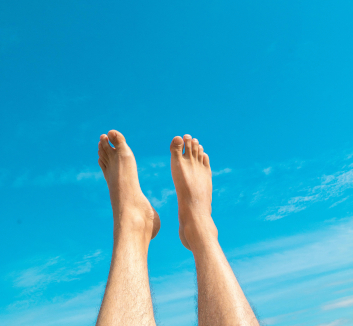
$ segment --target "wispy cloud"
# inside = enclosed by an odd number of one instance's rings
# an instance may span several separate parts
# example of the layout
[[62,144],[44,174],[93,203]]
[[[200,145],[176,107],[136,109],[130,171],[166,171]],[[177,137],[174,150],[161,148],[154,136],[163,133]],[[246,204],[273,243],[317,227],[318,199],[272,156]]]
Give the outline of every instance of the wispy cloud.
[[233,169],[227,168],[217,171],[212,171],[212,175],[214,176],[218,176],[223,174],[227,174],[233,171],[231,170]]
[[36,265],[17,272],[12,273],[11,278],[12,278],[14,287],[23,288],[25,293],[32,293],[36,291],[44,290],[48,285],[52,283],[69,282],[78,279],[80,275],[90,272],[93,265],[102,260],[102,252],[98,249],[97,251],[88,255],[85,255],[80,259],[72,261],[59,256],[47,259],[41,262],[35,261]]
[[348,195],[347,197],[346,197],[342,199],[337,201],[328,208],[331,208],[336,207],[338,205],[346,201],[349,197]]
[[[297,319],[300,326],[300,321],[315,317],[318,323],[308,322],[301,325],[319,324],[330,318],[339,318],[345,315],[330,314],[335,309],[341,308],[347,314],[353,305],[353,296],[341,298],[334,301],[330,301],[337,296],[340,290],[346,289],[347,282],[351,282],[353,273],[353,259],[351,253],[353,249],[353,217],[328,225],[323,229],[312,232],[256,244],[237,249],[228,255],[231,265],[244,289],[250,296],[255,305],[260,307],[268,324],[293,325]],[[281,310],[286,314],[278,316],[268,315],[271,310],[279,310],[271,308],[283,300],[287,301],[286,308]],[[321,308],[323,300],[329,301]],[[288,315],[288,311],[295,315]],[[351,325],[349,323],[341,325]]]
[[[353,157],[349,158],[341,153],[310,161],[294,160],[283,163],[276,163],[272,162],[264,169],[257,166],[252,166],[242,169],[229,168],[213,172],[214,176],[226,175],[226,178],[213,178],[214,189],[226,189],[222,193],[222,206],[233,207],[240,204],[244,208],[250,208],[257,215],[256,219],[260,213],[262,218],[269,221],[274,221],[304,211],[316,203],[326,203],[327,207],[333,208],[349,199],[348,191],[353,189],[353,165],[351,161]],[[225,201],[229,197],[228,206]],[[216,200],[214,206],[218,204]]]
[[[31,186],[44,187],[58,185],[63,185],[91,181],[100,181],[104,180],[104,176],[97,163],[97,166],[79,168],[75,167],[69,168],[64,170],[60,169],[56,169],[45,171],[40,174],[27,170],[17,174],[15,178],[12,179],[12,187],[22,187]],[[158,181],[159,183],[165,179],[167,175],[170,177],[170,171],[168,168],[167,170],[169,158],[168,156],[168,160],[164,157],[156,157],[156,158],[145,160],[138,162],[139,177],[141,182],[148,180]],[[12,176],[7,172],[0,169],[0,186],[2,180],[5,180],[5,175],[8,180]]]
[[[170,173],[170,169],[167,168],[170,166],[170,157],[168,156],[158,156],[156,157],[152,157],[137,159],[137,163],[139,175],[139,177],[145,178],[143,177],[159,176],[161,172],[166,173],[164,172]],[[140,174],[141,171],[141,176]]]
[[[314,324],[342,321],[345,316],[327,315],[351,309],[351,297],[339,298],[344,295],[350,295],[350,292],[340,293],[347,288],[346,283],[353,278],[353,261],[351,255],[353,251],[353,218],[337,220],[325,221],[325,227],[320,230],[257,243],[241,247],[228,253],[229,260],[245,291],[255,306],[259,306],[264,313],[264,320],[269,323],[287,325],[291,319],[302,319],[314,314],[323,314]],[[334,207],[350,198],[345,191],[353,187],[352,174],[353,169],[349,165],[317,177],[312,169],[298,180],[296,178],[304,169],[298,169],[294,163],[292,170],[287,169],[289,177],[278,178],[281,172],[276,165],[268,175],[259,167],[256,174],[252,172],[256,169],[239,172],[229,168],[217,171],[214,175],[226,175],[226,177],[215,178],[215,185],[219,180],[219,187],[215,186],[215,191],[225,197],[232,187],[231,197],[243,202],[248,198],[249,205],[271,204],[274,206],[266,212],[267,219],[274,220],[302,211],[314,203],[327,203]],[[177,274],[152,279],[156,302],[164,325],[191,325],[195,318],[195,276],[190,263],[185,263]],[[91,271],[96,258],[83,257],[70,264],[64,264],[65,258],[60,256],[48,259],[34,266],[24,269],[13,276],[13,285],[18,289],[29,294],[40,291],[52,284],[62,282],[72,282]],[[152,204],[157,208],[170,204],[172,198],[175,194],[167,162],[160,160],[139,163],[140,174],[145,191]],[[42,173],[43,181],[37,176],[23,174],[22,185],[31,184],[44,185],[101,180],[102,176],[99,170],[91,169],[73,169],[61,175],[61,171]],[[91,315],[92,321],[97,309],[92,306],[85,312],[78,308],[61,320],[70,325],[82,325],[90,320],[84,314]],[[66,305],[64,298],[58,298],[62,305],[59,310]],[[239,187],[233,178],[243,180]],[[18,302],[12,309],[21,309],[21,304]],[[282,308],[279,302],[286,302],[286,309]],[[275,205],[270,200],[279,198]],[[257,211],[259,217],[267,207],[261,211]],[[44,313],[51,310],[46,305]],[[46,317],[38,320],[43,324]],[[250,177],[253,184],[248,183]],[[256,203],[251,202],[256,197]],[[28,308],[25,313],[30,314]],[[293,177],[292,173],[298,173]],[[77,318],[77,324],[73,322]]]
[[[336,173],[329,175],[324,175],[319,178],[321,182],[318,184],[298,191],[306,193],[301,196],[295,196],[289,199],[286,204],[269,209],[272,213],[267,212],[265,219],[271,221],[277,220],[289,215],[289,214],[298,212],[304,210],[311,204],[328,200],[329,198],[341,196],[347,189],[353,188],[353,169],[351,169],[336,172]],[[348,199],[347,197],[335,202],[330,208],[334,207]]]
[[269,175],[272,171],[272,167],[268,167],[268,168],[263,169],[263,172],[267,175]]
[[99,307],[104,290],[105,284],[99,284],[85,291],[63,296],[58,296],[53,298],[49,301],[42,302],[34,306],[30,306],[30,310],[26,304],[15,304],[9,308],[7,312],[4,311],[0,316],[1,320],[4,325],[25,326],[31,325],[42,326],[59,326],[63,325],[74,326],[83,326],[93,324],[97,317]]
[[13,187],[18,187],[33,186],[44,187],[56,185],[62,185],[75,183],[93,180],[91,181],[103,180],[103,174],[100,170],[96,169],[91,169],[87,168],[80,171],[74,169],[63,171],[58,170],[48,171],[46,173],[39,175],[34,175],[27,171],[21,174],[15,178],[12,184]]
[[348,321],[349,323],[349,320],[343,319],[338,319],[333,321],[329,323],[326,323],[320,324],[317,326],[338,326],[345,325]]
[[158,314],[157,315],[157,321],[159,317],[163,319],[163,325],[167,326],[182,325],[193,325],[196,320],[196,309],[195,296],[197,292],[196,288],[194,272],[189,270],[182,270],[174,274],[166,275],[167,276],[152,279],[152,287],[155,294],[154,301],[157,307]]
[[[48,325],[58,326],[62,325],[81,326],[92,324],[97,317],[99,306],[104,290],[104,284],[100,283],[89,287],[86,284],[85,290],[77,291],[77,284],[82,285],[80,278],[92,271],[93,267],[103,260],[104,256],[100,249],[77,258],[67,257],[63,255],[45,259],[38,259],[24,262],[25,266],[29,264],[32,266],[11,273],[6,278],[11,281],[14,288],[20,290],[20,294],[15,296],[16,300],[7,305],[6,309],[2,309],[0,313],[0,319],[4,325],[24,326],[31,325],[41,326]],[[63,284],[70,281],[70,292]],[[56,287],[56,291],[52,291],[56,283],[61,283],[60,287]],[[62,291],[63,286],[66,290]]]
[[[353,261],[351,253],[353,249],[353,218],[347,218],[333,224],[328,224],[325,228],[315,231],[254,244],[242,247],[228,253],[227,256],[236,275],[244,289],[255,306],[266,312],[262,319],[269,325],[292,325],[296,321],[304,320],[318,315],[316,325],[332,317],[328,312],[336,308],[349,309],[353,303],[352,297],[346,297],[330,302],[337,290],[344,289],[347,283],[352,280],[353,270]],[[192,314],[190,310],[194,305],[196,291],[195,282],[195,276],[193,272],[185,271],[161,278],[152,279],[156,300],[161,316],[166,317],[166,312],[174,311],[172,307],[177,306],[191,305],[184,314]],[[280,310],[278,302],[287,301],[285,309]],[[182,267],[191,269],[192,263],[188,262]],[[324,308],[320,308],[323,300],[329,301]],[[271,316],[272,311],[282,312],[282,314]],[[313,325],[309,320],[305,325]],[[165,325],[174,325],[171,321]]]
[[156,168],[162,168],[167,166],[168,165],[164,162],[162,161],[160,162],[151,162],[150,165],[151,167]]
[[159,304],[163,304],[181,300],[182,299],[191,298],[195,296],[195,289],[182,288],[182,289],[168,293],[163,293],[157,296],[157,300]]
[[277,208],[277,212],[274,214],[268,215],[266,216],[266,220],[272,221],[280,219],[292,213],[295,213],[305,209],[306,207],[293,204],[291,204],[287,205],[281,206]]
[[161,191],[161,195],[160,198],[153,196],[153,192],[151,190],[147,191],[147,196],[153,207],[154,206],[156,208],[160,208],[168,202],[168,198],[176,194],[176,191],[173,189],[164,189]]
[[[278,282],[280,277],[286,278],[295,276],[299,271],[303,275],[325,272],[346,266],[353,265],[353,261],[351,253],[353,250],[353,219],[336,225],[333,225],[323,230],[307,234],[303,237],[285,238],[282,240],[277,240],[266,244],[271,250],[267,253],[261,255],[257,254],[258,250],[254,246],[252,254],[248,249],[246,258],[236,258],[233,252],[232,264],[244,281],[245,282],[253,282],[262,280],[276,278]],[[249,260],[249,255],[255,256]],[[241,250],[236,253],[242,255]],[[257,248],[262,248],[258,244]],[[261,273],[257,272],[261,269]]]
[[334,309],[345,308],[353,306],[353,296],[349,296],[351,297],[345,297],[328,304],[325,305],[321,308],[324,310],[330,310]]
[[89,171],[87,172],[81,172],[76,175],[76,180],[79,181],[87,179],[91,179],[98,180],[104,177],[102,171]]
[[304,314],[309,310],[311,309],[305,309],[303,310],[295,311],[293,312],[280,315],[274,317],[264,318],[260,320],[260,324],[263,325],[267,326],[274,325],[281,325],[281,323],[287,320],[295,319],[296,318]]

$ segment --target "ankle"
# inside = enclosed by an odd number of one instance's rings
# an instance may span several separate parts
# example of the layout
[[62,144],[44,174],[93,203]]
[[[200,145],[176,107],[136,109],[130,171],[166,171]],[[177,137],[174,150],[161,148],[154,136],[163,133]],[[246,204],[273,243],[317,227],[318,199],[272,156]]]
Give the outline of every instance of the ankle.
[[135,249],[144,253],[147,253],[151,238],[144,229],[133,227],[129,224],[121,223],[120,224],[114,223],[113,236],[114,243],[114,247],[121,247],[121,246],[125,247],[136,248]]
[[183,226],[185,238],[189,245],[192,252],[194,253],[199,250],[203,251],[207,247],[214,244],[218,243],[218,231],[210,215],[208,218],[201,217],[199,223],[194,223],[192,221]]
[[114,236],[122,234],[130,234],[139,237],[143,237],[149,234],[150,237],[153,227],[153,219],[149,216],[147,216],[143,213],[133,209],[126,211],[117,213],[113,213],[114,219]]
[[187,221],[196,221],[199,219],[210,219],[212,220],[211,214],[212,210],[211,207],[206,207],[206,205],[194,205],[197,207],[193,207],[193,205],[185,205],[181,203],[178,203],[179,206],[178,213],[179,216],[184,218]]

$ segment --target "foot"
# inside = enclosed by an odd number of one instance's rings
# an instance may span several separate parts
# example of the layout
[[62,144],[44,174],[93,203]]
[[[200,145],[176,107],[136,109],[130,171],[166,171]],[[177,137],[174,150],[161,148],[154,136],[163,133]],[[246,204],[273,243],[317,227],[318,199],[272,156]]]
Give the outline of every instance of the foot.
[[[182,138],[178,136],[174,138],[170,146],[171,154],[171,167],[173,179],[177,194],[179,210],[179,233],[181,241],[185,247],[191,250],[201,242],[205,240],[207,241],[211,238],[217,239],[218,233],[215,225],[211,217],[212,187],[212,175],[208,155],[203,152],[203,148],[199,143],[197,139],[192,139],[191,135],[186,135]],[[183,149],[185,145],[185,152],[183,155]]]
[[[101,135],[98,147],[99,158],[98,163],[102,170],[109,189],[110,197],[113,210],[114,224],[114,233],[118,232],[123,229],[129,232],[134,231],[144,235],[147,242],[156,236],[160,227],[160,221],[159,216],[141,190],[138,178],[137,167],[133,153],[127,144],[123,135],[117,131],[112,130],[106,135]],[[109,141],[115,146],[110,146]]]

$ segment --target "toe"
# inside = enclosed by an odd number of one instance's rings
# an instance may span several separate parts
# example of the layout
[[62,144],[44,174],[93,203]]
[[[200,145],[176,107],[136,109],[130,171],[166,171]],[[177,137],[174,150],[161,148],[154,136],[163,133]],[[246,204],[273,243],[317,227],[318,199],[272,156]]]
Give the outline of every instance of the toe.
[[192,154],[195,159],[198,159],[198,153],[199,143],[197,139],[195,138],[193,139],[192,140]]
[[185,144],[185,151],[184,156],[188,158],[190,158],[192,155],[192,138],[191,136],[187,134],[188,135],[184,135],[183,139]]
[[110,146],[107,135],[104,134],[100,136],[100,143],[101,143],[103,148],[107,154],[108,155],[113,152],[113,148]]
[[198,161],[202,163],[203,161],[203,149],[202,145],[199,145],[198,150]]
[[98,154],[106,163],[108,160],[108,156],[104,149],[101,140],[98,145]]
[[106,171],[106,166],[102,159],[100,157],[98,160],[98,163],[104,173],[105,169]]
[[114,146],[115,148],[119,147],[120,144],[125,143],[125,139],[123,135],[119,132],[115,130],[110,130],[108,133],[108,137],[110,141]]
[[99,159],[107,166],[108,165],[108,161],[107,157],[102,154],[102,150],[98,150]]
[[175,136],[170,146],[170,150],[172,154],[173,155],[177,156],[181,156],[182,154],[184,143],[183,139],[179,136]]
[[210,167],[209,157],[205,152],[203,155],[203,162],[204,166],[209,167]]

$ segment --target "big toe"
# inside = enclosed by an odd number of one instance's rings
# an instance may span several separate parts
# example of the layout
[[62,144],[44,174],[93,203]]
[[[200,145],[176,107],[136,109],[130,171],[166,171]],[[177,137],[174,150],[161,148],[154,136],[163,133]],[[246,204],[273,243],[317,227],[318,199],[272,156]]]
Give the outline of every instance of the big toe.
[[121,144],[125,143],[125,137],[119,132],[115,130],[110,130],[108,133],[108,137],[110,141],[114,146],[116,148],[118,148]]
[[170,146],[170,150],[172,154],[177,156],[177,155],[181,156],[182,154],[184,143],[183,139],[179,136],[175,136]]

